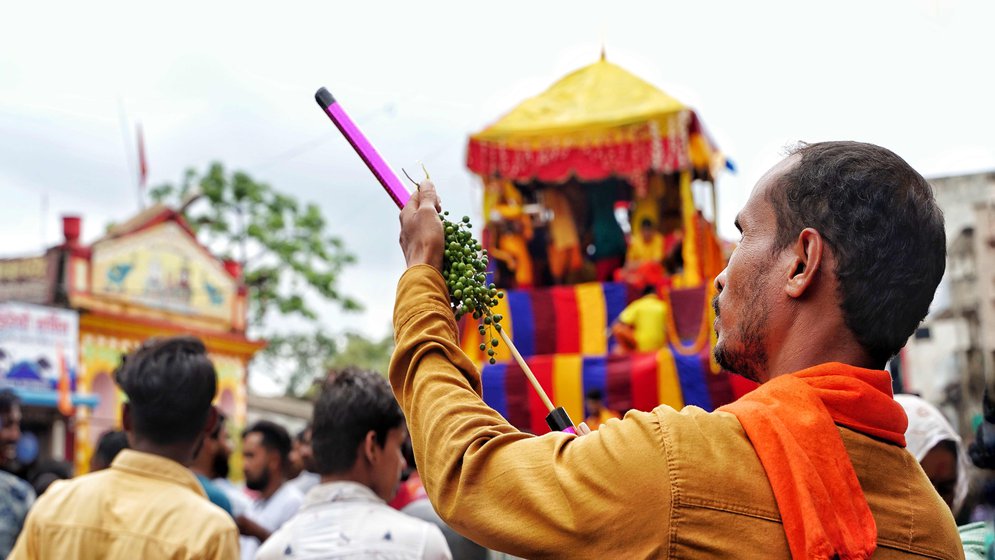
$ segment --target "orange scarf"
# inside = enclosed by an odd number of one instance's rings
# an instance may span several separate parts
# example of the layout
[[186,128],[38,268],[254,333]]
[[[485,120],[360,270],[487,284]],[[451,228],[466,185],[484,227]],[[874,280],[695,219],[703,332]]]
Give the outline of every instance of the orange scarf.
[[738,418],[755,449],[772,487],[793,558],[831,559],[838,556],[841,560],[870,558],[876,547],[877,534],[876,525],[835,423],[866,435],[904,447],[907,418],[902,408],[893,398],[890,375],[885,371],[864,369],[840,363],[826,363],[771,380],[738,400],[719,409],[733,414]]

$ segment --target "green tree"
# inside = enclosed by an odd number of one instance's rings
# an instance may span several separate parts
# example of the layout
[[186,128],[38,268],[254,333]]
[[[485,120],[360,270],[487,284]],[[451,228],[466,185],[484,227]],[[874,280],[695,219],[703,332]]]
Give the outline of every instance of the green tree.
[[[307,291],[320,298],[337,304],[347,312],[361,309],[355,300],[341,293],[337,287],[343,268],[357,261],[338,237],[328,234],[326,222],[317,204],[304,204],[241,171],[227,172],[221,163],[214,162],[202,173],[190,168],[178,184],[162,184],[148,193],[152,201],[166,203],[182,209],[184,217],[201,241],[220,256],[240,262],[248,292],[250,327],[266,338],[268,345],[262,357],[262,367],[253,368],[285,384],[287,395],[299,395],[306,391],[314,378],[323,377],[337,349],[336,341],[318,327],[314,307],[305,300]],[[304,332],[281,333],[262,330],[265,320],[274,315],[302,318],[315,327]]]
[[[317,204],[301,204],[293,197],[282,193],[240,171],[227,173],[222,164],[215,161],[203,175],[189,168],[179,184],[163,184],[149,191],[151,200],[183,207],[184,217],[202,241],[223,257],[236,260],[242,265],[244,280],[249,291],[249,316],[251,325],[259,326],[268,314],[274,313],[314,320],[318,317],[305,301],[302,288],[310,289],[323,299],[337,303],[349,311],[360,310],[359,303],[338,291],[337,281],[344,267],[355,262],[355,257],[345,249],[341,239],[326,232],[326,222]],[[199,192],[200,199],[189,202]]]
[[330,371],[350,366],[354,366],[378,372],[386,376],[391,355],[394,349],[394,335],[390,333],[378,340],[371,340],[358,333],[345,333],[345,338],[342,350],[334,352],[327,364]]
[[312,388],[317,380],[324,379],[327,374],[331,360],[337,355],[339,346],[335,339],[320,330],[311,332],[275,334],[268,337],[268,346],[257,360],[257,370],[265,371],[284,387],[284,395],[296,397],[315,397],[318,392]]
[[[378,372],[386,376],[391,355],[394,349],[393,333],[389,333],[380,339],[370,339],[359,333],[348,332],[336,340],[330,340],[330,350],[321,362],[321,376],[308,376],[291,374],[292,379],[288,386],[288,390],[293,383],[294,395],[317,398],[323,381],[329,373],[351,366]],[[305,360],[310,360],[316,349],[313,344],[303,343],[293,347],[296,352],[300,352]],[[304,386],[309,380],[311,385]]]

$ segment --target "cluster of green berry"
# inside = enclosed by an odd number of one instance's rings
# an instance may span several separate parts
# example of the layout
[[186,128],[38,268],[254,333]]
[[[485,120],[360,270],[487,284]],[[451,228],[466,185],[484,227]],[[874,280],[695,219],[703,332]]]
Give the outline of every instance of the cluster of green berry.
[[482,343],[480,349],[487,352],[491,364],[496,363],[494,348],[499,345],[499,340],[491,331],[501,332],[502,315],[492,313],[491,307],[496,306],[504,294],[496,289],[495,284],[486,284],[486,271],[488,264],[487,251],[473,238],[469,216],[464,216],[460,222],[451,222],[447,218],[450,212],[446,211],[440,214],[445,234],[445,246],[443,266],[443,272],[450,295],[451,304],[457,320],[469,314],[475,320],[481,321],[478,330],[485,341],[490,334],[490,344]]

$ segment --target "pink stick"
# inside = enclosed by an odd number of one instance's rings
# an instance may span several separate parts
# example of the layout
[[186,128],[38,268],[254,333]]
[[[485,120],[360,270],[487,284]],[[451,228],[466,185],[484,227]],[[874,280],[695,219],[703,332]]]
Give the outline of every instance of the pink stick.
[[325,88],[320,88],[315,96],[317,101],[381,184],[400,209],[406,204],[410,197],[410,193],[397,176],[390,168],[377,151],[333,97]]

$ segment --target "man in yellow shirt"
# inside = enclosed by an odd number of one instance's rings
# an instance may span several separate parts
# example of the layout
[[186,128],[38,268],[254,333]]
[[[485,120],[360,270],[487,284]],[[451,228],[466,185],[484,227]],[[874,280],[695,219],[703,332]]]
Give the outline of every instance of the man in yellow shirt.
[[665,255],[665,242],[664,237],[656,228],[653,222],[644,218],[640,225],[639,234],[633,233],[626,256],[627,264],[636,267],[647,262],[661,263]]
[[661,300],[654,286],[648,286],[644,289],[643,296],[629,304],[620,314],[613,328],[620,347],[629,352],[648,352],[658,350],[664,346],[666,339],[667,305]]
[[401,245],[409,268],[399,280],[394,315],[396,346],[390,366],[391,383],[405,413],[424,486],[438,514],[457,531],[484,546],[526,558],[718,558],[963,559],[964,552],[950,511],[905,448],[906,414],[892,396],[890,375],[881,368],[905,343],[927,311],[945,266],[944,221],[927,182],[901,158],[884,148],[855,142],[828,142],[802,146],[760,179],[736,221],[744,237],[716,282],[716,357],[725,368],[760,382],[758,389],[711,414],[691,405],[679,411],[664,405],[649,412],[629,411],[623,419],[582,436],[559,432],[536,437],[519,431],[481,400],[481,378],[473,363],[460,351],[457,328],[441,269],[444,238],[435,188],[426,181],[401,213]]
[[149,341],[126,359],[114,377],[129,399],[123,406],[123,423],[132,447],[121,451],[107,469],[71,480],[53,483],[30,512],[10,559],[29,560],[99,559],[104,560],[159,559],[237,560],[238,556],[238,533],[232,517],[210,502],[195,475],[186,468],[204,437],[212,431],[218,416],[211,403],[217,390],[217,376],[201,342],[189,336]]

